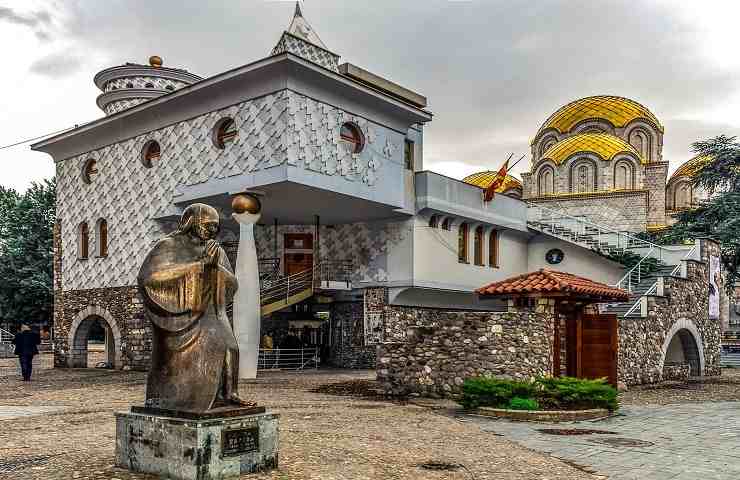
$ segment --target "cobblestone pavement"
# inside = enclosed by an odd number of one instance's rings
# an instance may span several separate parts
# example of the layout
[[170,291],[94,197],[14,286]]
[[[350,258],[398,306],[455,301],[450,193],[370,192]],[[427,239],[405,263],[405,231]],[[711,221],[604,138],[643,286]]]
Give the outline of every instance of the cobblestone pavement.
[[[480,428],[476,424],[455,419],[440,411],[409,404],[392,403],[373,396],[340,396],[324,389],[319,393],[311,391],[328,384],[340,385],[346,382],[364,382],[371,386],[374,372],[317,371],[299,374],[271,373],[241,386],[242,397],[255,400],[280,414],[280,469],[273,472],[243,477],[260,480],[295,480],[302,479],[341,480],[387,479],[410,480],[444,479],[449,480],[499,480],[550,479],[587,480],[595,477],[558,459],[533,451]],[[61,411],[0,420],[0,479],[46,480],[51,479],[155,479],[150,476],[130,473],[113,466],[115,427],[113,413],[143,401],[145,375],[137,372],[121,372],[95,369],[79,370],[40,370],[32,383],[23,383],[15,376],[0,377],[0,406],[62,407]],[[419,465],[429,462],[448,463],[454,471],[423,470]]]
[[[579,465],[591,467],[592,471],[616,480],[715,480],[740,478],[740,402],[708,402],[657,406],[626,406],[621,409],[620,414],[601,421],[573,422],[554,424],[519,423],[472,416],[466,417],[486,431],[493,432],[527,447]],[[556,435],[542,433],[541,429],[592,429],[610,432],[612,434]]]

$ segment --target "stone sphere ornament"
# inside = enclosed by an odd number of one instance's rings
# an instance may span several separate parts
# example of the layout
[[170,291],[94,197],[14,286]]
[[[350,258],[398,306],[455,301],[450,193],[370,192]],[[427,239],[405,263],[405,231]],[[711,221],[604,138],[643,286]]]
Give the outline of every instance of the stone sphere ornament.
[[149,62],[150,66],[155,67],[160,67],[163,65],[163,61],[161,57],[156,55],[149,57]]
[[254,215],[260,213],[261,209],[261,203],[257,197],[249,194],[239,194],[234,197],[232,201],[232,208],[235,213],[240,214],[247,212]]

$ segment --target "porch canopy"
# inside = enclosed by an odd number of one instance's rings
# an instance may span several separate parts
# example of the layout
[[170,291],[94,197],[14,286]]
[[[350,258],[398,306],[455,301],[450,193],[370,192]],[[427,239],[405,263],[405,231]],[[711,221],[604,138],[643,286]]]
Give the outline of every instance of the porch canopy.
[[550,298],[563,301],[576,302],[583,304],[594,303],[606,303],[621,302],[629,300],[630,296],[627,291],[569,273],[545,269],[541,269],[534,272],[527,273],[489,284],[476,290],[480,298]]

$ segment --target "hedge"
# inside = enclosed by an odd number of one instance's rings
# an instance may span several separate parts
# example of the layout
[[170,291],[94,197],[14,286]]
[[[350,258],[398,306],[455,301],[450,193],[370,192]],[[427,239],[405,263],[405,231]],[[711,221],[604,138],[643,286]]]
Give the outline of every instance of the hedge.
[[[532,409],[523,407],[535,405],[544,410],[576,410],[598,408],[603,408],[613,412],[619,408],[616,389],[607,383],[607,379],[581,379],[569,377],[552,378],[548,377],[540,377],[531,382],[498,379],[489,377],[473,377],[466,380],[463,385],[463,393],[460,403],[465,409],[472,409],[482,406],[498,408],[515,408],[511,405],[517,404],[518,409]],[[521,400],[531,400],[528,403]],[[514,398],[519,399],[512,403]]]

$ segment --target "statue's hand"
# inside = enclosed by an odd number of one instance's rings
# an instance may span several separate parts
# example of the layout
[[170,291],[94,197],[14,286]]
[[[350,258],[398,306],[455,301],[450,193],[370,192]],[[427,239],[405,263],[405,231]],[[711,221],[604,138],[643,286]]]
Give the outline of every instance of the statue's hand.
[[211,266],[219,264],[220,250],[220,246],[217,241],[213,240],[209,240],[206,244],[205,251],[205,264]]

